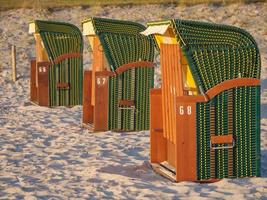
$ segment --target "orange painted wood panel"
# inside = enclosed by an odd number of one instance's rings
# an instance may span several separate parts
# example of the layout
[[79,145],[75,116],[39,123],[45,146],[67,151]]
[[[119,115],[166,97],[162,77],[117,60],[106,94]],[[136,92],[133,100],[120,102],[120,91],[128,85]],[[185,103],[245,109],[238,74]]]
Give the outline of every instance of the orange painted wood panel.
[[209,98],[210,99],[214,98],[217,95],[222,92],[226,90],[228,90],[235,87],[248,86],[255,86],[260,85],[260,79],[252,78],[237,78],[233,79],[224,81],[221,83],[208,90],[206,93]]
[[163,117],[164,137],[166,137],[168,141],[167,144],[167,160],[169,164],[175,167],[176,159],[176,144],[177,138],[176,140],[177,135],[176,124],[176,97],[184,95],[183,88],[182,72],[181,57],[181,50],[178,44],[161,44],[160,55],[161,53],[161,60],[162,82],[162,90],[163,100],[162,104],[164,116]]
[[211,136],[211,143],[214,144],[229,144],[233,143],[233,135],[231,134],[227,135],[213,136]]
[[165,161],[167,158],[167,153],[166,138],[164,138],[163,133],[163,126],[162,115],[163,117],[162,108],[162,94],[161,89],[151,89],[150,92],[150,158],[152,163],[159,163]]
[[91,104],[92,84],[92,71],[86,70],[85,72],[84,70],[83,88],[83,120],[82,118],[83,123],[87,124],[88,123],[93,123],[94,113],[94,108]]
[[48,62],[37,62],[38,83],[38,87],[37,92],[38,102],[40,106],[50,106],[49,103],[49,88],[48,84],[49,78],[49,66]]
[[[169,110],[171,114],[170,119],[170,142],[172,143],[176,143],[174,142],[175,132],[175,126],[174,128],[175,120],[175,112],[174,97],[175,99],[174,92],[174,75],[175,75],[174,71],[176,66],[174,63],[175,59],[176,60],[178,59],[174,57],[175,55],[175,51],[172,47],[174,46],[173,45],[169,46],[168,47],[168,66],[165,67],[168,67],[168,77],[165,77],[169,79],[169,86],[168,84],[169,90],[169,97],[170,97],[169,101],[170,105]],[[172,158],[170,154],[168,154],[168,160],[171,160],[172,162]],[[172,147],[171,146],[170,143],[168,146]],[[168,163],[171,164],[171,162]]]
[[133,69],[138,67],[139,68],[144,68],[146,67],[151,68],[155,65],[154,64],[153,62],[143,61],[135,61],[137,62],[133,62],[125,64],[120,66],[115,70],[116,74],[120,74],[130,69]]
[[54,62],[56,64],[60,63],[61,61],[65,59],[72,58],[82,57],[82,54],[78,52],[76,53],[71,53],[63,54],[54,59],[53,63]]
[[106,60],[105,57],[103,50],[103,48],[98,37],[95,36],[93,39],[93,51],[92,68],[92,94],[91,98],[92,97],[91,101],[92,105],[95,105],[95,85],[95,73],[97,72],[106,70],[107,66]]
[[66,82],[58,82],[57,84],[57,88],[60,89],[69,89],[70,88],[70,84]]
[[208,90],[205,94],[206,94],[206,99],[203,95],[193,96],[181,96],[176,98],[177,101],[188,102],[207,102],[211,99],[212,99],[219,94],[226,90],[228,90],[232,88],[246,86],[255,86],[260,85],[260,80],[255,78],[235,78],[237,79],[228,80],[221,83]]
[[182,77],[181,54],[181,50],[178,44],[161,44],[161,64],[162,76],[163,102],[163,107],[165,115],[163,121],[164,119],[164,127],[166,127],[166,133],[164,134],[171,142],[175,144],[176,142],[175,117],[175,97],[183,95],[183,82]]
[[174,169],[176,166],[176,153],[177,155],[176,148],[176,143],[175,145],[172,141],[168,140],[167,141],[167,158],[166,160],[170,166],[171,165]]
[[197,160],[196,153],[197,155],[196,138],[196,103],[181,102],[177,102],[176,127],[177,132],[176,151],[177,152],[176,159],[176,181],[197,181]]
[[[163,136],[166,138],[168,138],[168,134],[167,134],[169,130],[168,129],[168,123],[167,125],[168,119],[168,113],[169,115],[167,108],[168,108],[166,98],[167,100],[167,92],[166,90],[167,80],[165,79],[166,75],[166,67],[164,63],[166,62],[163,57],[162,55],[160,60],[161,74],[162,79],[161,77],[162,83],[161,82],[162,92],[162,107],[163,117],[162,115],[163,121],[163,131],[164,129]],[[160,55],[164,54],[165,50],[161,48],[160,51]]]
[[95,72],[95,96],[94,115],[94,130],[97,131],[104,131],[108,130],[108,101],[109,103],[108,96],[108,78],[109,77],[105,76],[105,73],[99,72]]
[[36,77],[36,60],[34,59],[35,60],[31,60],[31,69],[30,84],[30,100],[34,102],[37,102],[37,92]]

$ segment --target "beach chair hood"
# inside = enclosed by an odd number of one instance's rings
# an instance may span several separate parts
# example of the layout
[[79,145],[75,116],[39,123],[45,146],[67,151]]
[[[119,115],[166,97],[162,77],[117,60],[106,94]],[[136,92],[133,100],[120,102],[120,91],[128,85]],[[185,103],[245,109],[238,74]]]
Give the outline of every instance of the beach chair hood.
[[154,45],[152,37],[147,37],[139,33],[144,30],[146,30],[144,26],[138,23],[127,21],[118,20],[101,18],[92,18],[83,21],[83,24],[87,23],[91,24],[89,29],[84,29],[84,34],[89,35],[97,35],[99,38],[104,52],[110,67],[110,71],[115,71],[121,65],[137,61],[153,61],[154,57]]
[[[239,77],[256,78],[260,78],[261,67],[259,50],[255,41],[249,33],[242,29],[232,26],[215,24],[203,22],[175,19],[174,19],[165,21],[148,23],[148,29],[143,32],[144,35],[159,34],[165,34],[169,27],[175,35],[175,39],[179,44],[187,60],[195,81],[200,88],[205,92],[221,82]],[[160,41],[154,37],[156,43],[158,46]]]

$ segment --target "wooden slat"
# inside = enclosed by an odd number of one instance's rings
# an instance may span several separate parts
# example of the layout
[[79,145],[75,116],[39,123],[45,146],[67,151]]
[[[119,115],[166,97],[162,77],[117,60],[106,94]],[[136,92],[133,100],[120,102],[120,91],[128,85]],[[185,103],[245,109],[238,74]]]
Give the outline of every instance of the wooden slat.
[[[171,140],[167,140],[167,161],[174,169],[176,166],[176,153],[177,155],[176,149],[176,145]],[[172,128],[175,129],[175,127]]]
[[106,73],[99,72],[95,72],[95,96],[94,115],[94,130],[97,131],[104,131],[108,130],[108,101],[109,103],[108,96],[108,83],[109,81],[107,76],[104,75],[102,75]]
[[[167,82],[166,78],[165,80],[166,74],[165,59],[162,55],[161,57],[160,61],[161,73],[162,79],[161,77],[162,83],[162,102],[163,120],[163,131],[164,129],[163,136],[166,138],[168,138],[168,136],[167,132],[169,131],[168,128],[168,123],[167,125],[168,119],[167,103],[166,98],[167,100],[167,90],[166,88]],[[166,49],[162,48],[160,50],[160,55],[164,54]]]
[[[174,56],[177,56],[173,45],[169,46],[168,44],[169,47],[167,48],[169,57],[168,58],[168,73],[169,73],[167,78],[169,79],[169,84],[168,86],[170,90],[170,97],[169,102],[170,100],[170,105],[169,110],[171,114],[170,119],[170,142],[169,147],[173,147],[171,143],[175,144],[174,138],[176,133],[175,132],[176,128],[175,127],[175,112],[174,97],[175,99],[174,90],[174,75],[175,75],[174,71],[176,67],[176,65],[175,60],[176,62],[178,58]],[[173,152],[171,151],[169,155],[170,160],[175,164],[175,156],[173,156]]]
[[168,179],[174,182],[176,182],[176,178],[175,173],[172,172],[166,168],[159,164],[152,163],[152,167],[155,172]]
[[176,101],[187,102],[195,103],[200,102],[207,102],[204,96],[199,95],[197,96],[181,96],[176,98]]
[[164,135],[168,140],[167,145],[167,160],[171,165],[175,165],[176,161],[175,162],[176,156],[175,148],[177,134],[176,125],[176,113],[175,111],[176,97],[184,95],[183,88],[182,74],[181,57],[181,50],[177,44],[161,44],[161,58],[162,80],[163,102],[162,106],[164,111],[163,110],[164,115],[163,119]]
[[94,108],[91,104],[92,84],[92,71],[86,70],[85,72],[84,70],[83,87],[83,118],[82,120],[84,124],[91,123],[93,123],[94,112]]
[[233,135],[231,134],[227,135],[223,135],[215,136],[211,136],[211,143],[214,144],[232,144],[233,142]]
[[[183,84],[183,80],[182,63],[181,64],[182,57],[182,53],[181,49],[178,44],[172,45],[173,47],[173,51],[175,52],[173,60],[173,64],[175,67],[175,73],[172,74],[175,76],[175,94],[173,97],[174,103],[173,107],[174,107],[173,111],[174,115],[174,126],[176,129],[176,97],[185,95],[184,94]],[[179,128],[178,130],[174,129],[172,129],[176,131],[173,133],[177,136],[178,132],[179,134]],[[176,137],[174,139],[174,140],[176,144]]]
[[163,95],[164,101],[164,110],[163,112],[165,113],[164,128],[165,133],[167,140],[173,141],[172,140],[172,122],[171,97],[171,89],[170,84],[171,86],[170,73],[170,55],[171,51],[168,47],[170,46],[163,44],[161,46],[161,53],[160,51],[161,57],[161,65],[163,73],[162,74]]
[[[107,68],[107,64],[103,50],[102,46],[101,45],[100,41],[98,37],[94,36],[93,39],[93,51],[92,68],[92,94],[91,98],[92,97],[91,101],[92,105],[95,105],[95,86],[95,73],[101,71],[105,71]],[[108,71],[105,73],[109,73]]]
[[104,76],[109,76],[107,77],[116,76],[116,73],[115,72],[104,70],[106,71],[101,71],[101,74]]
[[[165,75],[166,77],[165,73],[166,67],[164,67],[163,62],[164,64],[163,59],[165,59],[161,56],[160,62],[161,74],[162,79],[161,77],[161,79],[162,83],[161,81],[162,95],[162,107],[163,113],[162,117],[163,125],[163,135],[166,139],[167,135],[167,131],[168,133],[167,126],[167,115],[166,98],[166,86],[165,86],[166,84]],[[162,48],[160,50],[160,54],[162,55],[164,52]]]
[[49,59],[46,51],[43,44],[41,37],[39,33],[35,33],[34,35],[36,43],[36,61],[39,62],[49,61]]
[[48,67],[52,65],[51,62],[47,61],[43,61],[45,62],[37,62],[37,67],[41,66],[46,67]]
[[31,60],[31,69],[30,84],[30,100],[34,102],[37,102],[37,92],[36,77],[36,60],[34,59],[35,60]]
[[150,92],[150,158],[152,163],[159,163],[166,160],[167,158],[167,154],[166,150],[167,148],[166,144],[166,140],[163,135],[163,126],[162,115],[163,117],[162,108],[162,96],[161,89],[151,89]]
[[173,112],[172,107],[173,103],[172,98],[172,72],[172,53],[171,49],[164,45],[165,46],[162,46],[163,51],[161,55],[162,56],[163,56],[165,60],[164,64],[165,62],[166,73],[164,78],[166,81],[166,86],[165,86],[167,97],[166,95],[166,100],[167,106],[166,104],[167,110],[167,151],[167,162],[171,165],[175,167],[175,158],[176,152],[174,151],[173,134],[173,128],[174,130],[173,123]]
[[[177,101],[177,116],[176,120],[177,134],[176,150],[177,154],[176,165],[176,181],[197,181],[197,159],[196,155],[197,151],[196,142],[197,144],[196,137],[196,103],[180,102]],[[184,112],[179,111],[183,110]]]

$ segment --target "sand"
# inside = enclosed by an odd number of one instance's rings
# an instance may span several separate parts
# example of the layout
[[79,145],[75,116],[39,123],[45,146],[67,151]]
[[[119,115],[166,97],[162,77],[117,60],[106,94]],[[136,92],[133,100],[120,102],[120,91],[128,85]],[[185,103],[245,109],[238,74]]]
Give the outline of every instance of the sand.
[[[150,5],[136,6],[130,5],[122,7],[115,6],[60,8],[44,10],[23,9],[4,11],[0,13],[0,166],[0,199],[157,199],[267,199],[267,20],[267,2],[247,5],[235,4],[228,6],[218,6],[200,5],[189,7],[178,7],[174,5]],[[189,182],[174,183],[154,173],[149,164],[149,132],[119,133],[112,132],[98,133],[92,133],[81,127],[81,106],[70,108],[59,107],[53,109],[42,107],[34,106],[29,103],[29,75],[30,59],[34,57],[35,51],[33,36],[28,34],[28,22],[34,19],[40,19],[66,21],[81,26],[81,20],[91,16],[105,17],[137,21],[144,23],[148,21],[172,18],[192,19],[234,25],[248,30],[255,38],[259,45],[262,63],[261,147],[262,153],[262,177],[256,178],[225,179],[219,182],[211,184],[201,184]],[[11,45],[17,45],[17,63],[19,80],[15,83],[11,81],[11,72],[10,55]],[[85,41],[84,68],[90,68],[90,58],[87,49],[88,45]],[[155,80],[158,88],[160,85],[160,72],[157,65]]]

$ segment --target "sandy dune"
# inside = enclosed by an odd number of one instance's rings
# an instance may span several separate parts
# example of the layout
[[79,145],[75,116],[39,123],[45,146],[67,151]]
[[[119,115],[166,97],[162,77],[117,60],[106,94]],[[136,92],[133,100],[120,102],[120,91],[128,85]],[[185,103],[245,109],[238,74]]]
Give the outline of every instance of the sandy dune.
[[[177,7],[173,5],[161,5],[93,7],[81,7],[43,10],[23,9],[0,12],[0,169],[0,199],[124,199],[254,199],[267,199],[267,20],[267,3],[257,3],[259,4],[242,5],[236,4],[224,7],[201,5],[190,7]],[[213,184],[201,184],[188,182],[174,183],[154,173],[149,164],[149,132],[127,133],[116,133],[112,132],[100,133],[91,133],[81,127],[81,105],[73,108],[56,108],[52,109],[34,106],[29,104],[29,61],[34,55],[34,40],[32,36],[27,34],[29,21],[35,19],[45,19],[67,21],[80,26],[81,20],[91,16],[96,16],[123,19],[127,19],[144,23],[147,21],[172,18],[194,19],[239,26],[248,30],[256,39],[260,47],[262,62],[262,115],[261,124],[262,174],[261,178],[226,179]],[[15,84],[10,79],[10,47],[13,44],[17,46],[17,58],[19,79]],[[90,61],[86,42],[85,44],[84,63],[86,68],[90,68]],[[159,70],[157,67],[156,84],[158,87],[160,83]]]

